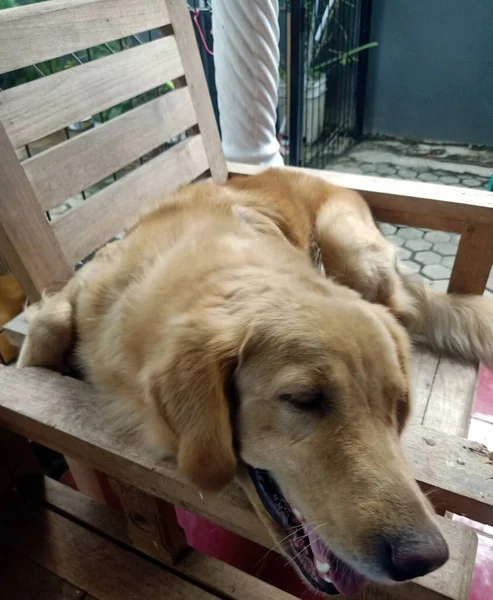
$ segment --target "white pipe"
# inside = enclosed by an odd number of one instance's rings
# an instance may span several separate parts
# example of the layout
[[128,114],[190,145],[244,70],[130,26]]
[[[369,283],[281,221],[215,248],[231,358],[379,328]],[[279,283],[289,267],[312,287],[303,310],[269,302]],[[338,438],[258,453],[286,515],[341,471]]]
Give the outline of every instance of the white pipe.
[[215,71],[223,150],[227,160],[262,165],[283,165],[283,160],[279,151],[279,143],[276,136],[276,116],[279,76],[279,45],[278,0],[213,0],[212,5]]

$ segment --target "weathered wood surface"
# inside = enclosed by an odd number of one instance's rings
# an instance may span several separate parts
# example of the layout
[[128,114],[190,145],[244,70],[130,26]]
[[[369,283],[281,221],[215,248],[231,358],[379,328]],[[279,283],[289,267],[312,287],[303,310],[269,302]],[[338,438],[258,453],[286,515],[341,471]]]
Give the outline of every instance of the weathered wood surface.
[[[273,600],[292,600],[292,596],[216,559],[192,550],[186,557],[173,567],[173,571],[179,572],[195,581],[199,582],[223,597],[232,598],[236,600],[258,600],[262,598]],[[92,530],[126,546],[132,545],[123,515],[102,504],[93,502],[81,494],[57,482],[47,479],[43,501],[44,505],[78,523],[84,525]]]
[[128,536],[133,546],[147,555],[169,564],[175,564],[183,557],[187,549],[187,545],[184,533],[178,522],[174,506],[158,498],[120,481],[115,480],[111,483],[119,498],[126,516]]
[[[464,528],[457,528],[449,522],[444,525],[448,540],[453,539],[451,556],[449,565],[450,571],[446,568],[436,573],[437,584],[431,587],[418,581],[396,587],[373,586],[361,594],[353,597],[359,600],[416,600],[437,600],[441,598],[453,598],[459,600],[467,600],[468,596],[477,540],[474,533]],[[60,483],[47,480],[44,501],[46,505],[80,523],[84,523],[96,531],[126,545],[129,543],[123,517],[106,506],[94,503],[72,490],[64,488]],[[206,585],[217,592],[241,600],[257,600],[265,590],[265,584],[221,562],[196,552],[192,552],[173,569]],[[273,600],[287,600],[292,597],[271,587],[269,598]]]
[[414,348],[410,368],[410,374],[412,406],[411,421],[414,424],[422,424],[422,422],[433,386],[440,358],[438,355],[425,348]]
[[493,232],[490,226],[484,225],[469,225],[464,228],[461,236],[448,288],[449,293],[456,293],[483,294],[487,283],[493,261]]
[[54,283],[64,283],[71,277],[72,272],[62,253],[51,228],[10,142],[1,121],[0,123],[0,248],[14,274],[19,280],[24,290],[31,300],[39,298],[40,292]]
[[75,0],[51,0],[50,2],[18,7],[14,10],[0,10],[0,73],[9,71],[81,50],[165,25],[170,22],[165,3],[161,0]]
[[132,552],[119,546],[49,510],[32,507],[11,515],[4,534],[4,539],[7,546],[45,569],[70,582],[100,600],[147,600],[160,597],[170,600],[212,600],[216,596],[181,578],[170,571],[141,558]]
[[184,74],[183,68],[174,37],[166,37],[86,63],[22,85],[0,92],[0,118],[14,147],[18,147],[56,131],[89,115],[95,114],[157,87]]
[[0,576],[1,588],[0,595],[7,600],[96,600],[93,596],[89,596],[84,591],[43,568],[9,548],[0,545]]
[[212,178],[216,183],[224,183],[228,177],[228,170],[222,149],[220,137],[206,80],[187,3],[182,0],[167,0],[168,10],[176,41],[184,68],[188,85],[197,117],[200,132],[204,140],[205,149]]
[[23,162],[24,169],[44,210],[52,209],[68,199],[155,149],[165,142],[183,132],[197,122],[188,88],[182,88],[168,93],[107,122],[30,158]]
[[466,438],[469,429],[470,417],[475,394],[478,372],[476,367],[461,365],[458,368],[457,361],[443,356],[439,361],[434,377],[426,408],[423,415],[422,424],[427,427],[441,432]]

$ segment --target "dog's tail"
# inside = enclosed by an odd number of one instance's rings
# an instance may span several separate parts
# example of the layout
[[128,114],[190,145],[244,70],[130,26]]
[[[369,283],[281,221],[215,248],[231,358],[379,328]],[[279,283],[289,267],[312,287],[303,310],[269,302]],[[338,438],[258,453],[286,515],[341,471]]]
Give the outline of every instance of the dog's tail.
[[416,277],[401,274],[405,288],[412,304],[406,312],[405,319],[408,330],[415,341],[425,344],[437,352],[459,357],[469,362],[482,362],[493,369],[493,300],[486,297],[473,295],[447,294],[434,290]]

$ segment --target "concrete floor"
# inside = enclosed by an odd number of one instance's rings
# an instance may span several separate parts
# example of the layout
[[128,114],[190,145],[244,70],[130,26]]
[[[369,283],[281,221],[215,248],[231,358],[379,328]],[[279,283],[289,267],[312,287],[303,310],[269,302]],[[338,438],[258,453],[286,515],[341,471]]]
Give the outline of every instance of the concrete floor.
[[[355,146],[344,155],[336,158],[327,165],[327,169],[337,171],[396,179],[412,180],[479,189],[486,187],[493,172],[493,150],[472,148],[448,144],[437,144],[388,140],[367,140]],[[401,227],[397,224],[380,224],[381,230],[384,235],[399,247],[399,253],[405,265],[412,271],[421,275],[436,289],[446,290],[457,250],[459,238],[457,234],[415,228]],[[493,295],[493,270],[488,282],[486,294]]]

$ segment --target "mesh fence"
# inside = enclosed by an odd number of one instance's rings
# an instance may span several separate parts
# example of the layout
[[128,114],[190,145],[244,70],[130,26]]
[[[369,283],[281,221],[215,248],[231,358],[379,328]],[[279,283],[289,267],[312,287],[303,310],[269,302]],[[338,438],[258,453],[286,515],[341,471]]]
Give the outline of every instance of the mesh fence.
[[[368,51],[377,44],[369,40],[369,30],[371,11],[371,2],[367,0],[305,0],[280,2],[281,55],[279,99],[279,135],[282,147],[289,162],[322,169],[327,167],[331,159],[347,150],[361,135],[364,101]],[[297,126],[293,127],[293,114],[299,106],[291,107],[293,96],[302,105]],[[292,148],[299,145],[299,152],[293,154]],[[296,56],[296,47],[301,56]]]

